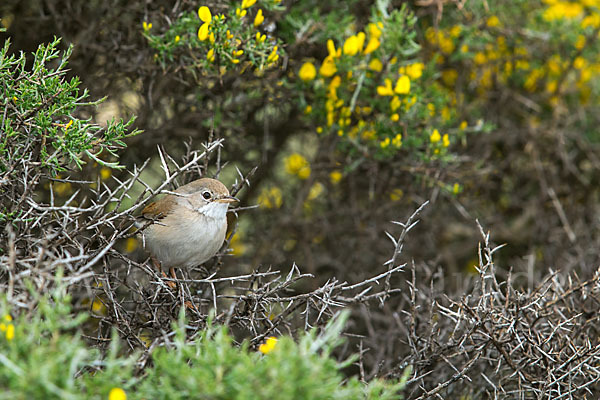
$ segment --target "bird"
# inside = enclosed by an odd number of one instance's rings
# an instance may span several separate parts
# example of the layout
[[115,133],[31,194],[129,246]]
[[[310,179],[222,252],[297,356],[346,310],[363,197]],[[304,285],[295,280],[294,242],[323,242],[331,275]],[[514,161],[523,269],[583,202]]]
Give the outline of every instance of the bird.
[[142,230],[142,242],[151,255],[152,262],[165,277],[162,267],[169,268],[172,279],[176,279],[174,267],[188,269],[202,264],[214,256],[223,244],[227,229],[227,219],[226,215],[230,204],[239,200],[231,195],[225,185],[218,180],[209,178],[201,178],[182,186],[175,190],[173,194],[169,194],[158,200],[147,205],[141,212],[141,220],[145,222],[146,228]]

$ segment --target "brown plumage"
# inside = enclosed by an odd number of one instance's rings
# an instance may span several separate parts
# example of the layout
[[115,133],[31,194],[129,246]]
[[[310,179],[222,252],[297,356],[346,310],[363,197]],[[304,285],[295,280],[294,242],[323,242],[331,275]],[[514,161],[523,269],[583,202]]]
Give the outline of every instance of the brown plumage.
[[228,189],[220,181],[209,178],[202,178],[182,186],[173,192],[179,195],[169,194],[159,200],[148,205],[142,212],[143,218],[155,221],[143,231],[145,245],[155,259],[164,267],[173,267],[190,268],[201,264],[213,257],[223,243],[227,227],[227,220],[226,215],[229,203],[237,200],[229,194]]

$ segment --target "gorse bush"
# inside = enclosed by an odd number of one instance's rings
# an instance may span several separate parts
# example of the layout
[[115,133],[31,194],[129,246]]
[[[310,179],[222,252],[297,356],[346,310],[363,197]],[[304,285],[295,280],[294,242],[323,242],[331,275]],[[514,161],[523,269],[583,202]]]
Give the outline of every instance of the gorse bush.
[[439,86],[426,84],[431,80],[433,71],[425,65],[419,55],[420,46],[416,43],[415,18],[405,6],[390,13],[378,13],[375,7],[372,12],[373,16],[363,31],[356,32],[336,44],[332,38],[327,40],[328,55],[316,66],[310,61],[305,62],[298,70],[297,88],[308,124],[313,125],[318,135],[338,135],[340,151],[351,154],[351,159],[361,158],[370,155],[379,160],[390,159],[403,148],[402,155],[416,158],[435,159],[446,155],[451,142],[459,139],[465,131],[453,128],[454,136],[446,132],[455,123],[454,112],[450,110],[450,98]]
[[[341,371],[356,359],[339,364],[331,354],[346,318],[336,319],[326,328],[327,321],[335,315],[334,303],[363,301],[359,291],[374,285],[373,280],[352,285],[336,282],[293,300],[287,301],[283,296],[298,279],[309,277],[295,268],[286,276],[270,271],[224,278],[183,280],[181,286],[167,286],[156,271],[117,252],[117,242],[134,237],[133,214],[151,199],[143,192],[132,199],[132,186],[139,181],[152,196],[174,181],[205,173],[209,159],[222,143],[222,139],[205,144],[203,152],[190,150],[181,165],[161,151],[166,180],[155,191],[139,177],[149,162],[134,170],[128,179],[111,182],[100,171],[95,182],[75,178],[88,157],[104,167],[118,167],[116,149],[126,146],[122,140],[139,132],[128,133],[123,122],[104,127],[81,120],[80,101],[88,95],[76,96],[79,82],[75,77],[67,82],[65,66],[71,51],[66,52],[57,66],[51,64],[59,55],[58,39],[36,51],[31,71],[26,66],[25,56],[8,58],[4,80],[18,70],[24,86],[9,92],[5,106],[18,95],[31,98],[30,109],[7,106],[3,115],[11,115],[5,150],[53,147],[55,152],[17,153],[17,159],[5,155],[4,179],[12,183],[3,187],[8,195],[1,197],[4,207],[16,207],[17,213],[6,213],[2,227],[2,263],[3,289],[0,355],[0,384],[3,398],[113,398],[128,392],[132,398],[185,398],[196,396],[223,398],[399,398],[404,382],[346,380]],[[319,304],[319,313],[305,319],[305,331],[311,322],[316,328],[306,335],[300,334],[298,345],[291,338],[267,336],[281,331],[294,318],[283,304],[297,308],[305,304],[309,313],[323,292],[337,302]],[[217,328],[210,322],[231,324],[252,333],[241,345],[226,333],[227,326]],[[232,304],[224,295],[212,295],[212,302],[196,293],[216,293],[217,288],[249,299]],[[55,189],[54,181],[74,188],[68,199]],[[242,174],[231,192],[235,195],[247,180]],[[99,155],[105,149],[115,160],[100,162]],[[249,304],[255,304],[251,324],[246,325]],[[398,271],[403,267],[396,263],[382,277]],[[388,295],[393,289],[373,293],[374,298]],[[67,117],[71,119],[64,126],[54,121]],[[225,305],[231,312],[216,314]],[[86,314],[95,318],[83,324]],[[126,198],[131,206],[121,208]],[[177,328],[170,324],[179,318]],[[191,319],[184,322],[185,311]],[[144,356],[134,350],[144,349]]]
[[[183,15],[171,24],[166,31],[156,34],[151,22],[144,21],[142,26],[149,43],[157,52],[155,57],[165,69],[177,65],[194,74],[211,79],[214,79],[239,66],[242,72],[249,68],[260,76],[267,68],[275,66],[283,53],[280,44],[262,32],[261,26],[264,20],[263,10],[253,6],[257,0],[245,0],[235,8],[231,7],[227,13],[214,14],[208,6],[202,6],[195,12]],[[280,1],[266,1],[261,3],[267,11],[281,11]]]
[[58,47],[61,40],[57,39],[46,45],[41,45],[33,55],[31,67],[27,66],[27,58],[23,52],[18,56],[9,53],[10,41],[6,41],[0,52],[0,80],[3,84],[0,93],[0,104],[2,108],[2,137],[0,141],[0,192],[0,222],[18,224],[24,222],[18,219],[28,207],[25,203],[28,195],[32,195],[41,179],[56,178],[58,173],[74,168],[80,168],[89,160],[109,168],[119,168],[115,152],[125,147],[124,139],[137,134],[137,130],[127,131],[133,120],[126,123],[113,121],[101,126],[81,117],[81,107],[98,105],[101,101],[87,102],[89,95],[86,89],[80,94],[78,77],[67,78],[67,65],[72,47],[61,53]]
[[[7,40],[0,52],[0,80],[5,83],[2,88],[0,101],[3,107],[3,139],[0,143],[0,171],[3,179],[17,179],[19,171],[17,165],[25,163],[39,166],[40,171],[46,172],[53,176],[71,166],[81,167],[87,158],[109,167],[118,167],[118,164],[110,162],[110,156],[116,156],[115,151],[125,147],[124,139],[139,132],[137,131],[127,132],[127,127],[132,123],[133,119],[126,123],[111,121],[104,127],[74,116],[77,107],[98,105],[102,101],[86,102],[89,96],[87,89],[80,93],[78,77],[66,78],[68,59],[72,51],[72,47],[61,53],[58,47],[61,40],[56,39],[49,44],[40,46],[33,56],[33,66],[26,68],[26,57],[23,52],[17,57],[9,53],[10,42]],[[57,66],[51,66],[56,60]]]
[[81,337],[81,325],[87,316],[83,314],[74,316],[69,296],[57,291],[52,298],[40,297],[37,310],[27,315],[12,317],[5,305],[1,307],[2,327],[8,324],[14,328],[14,334],[9,336],[3,328],[0,335],[0,399],[27,398],[62,399],[114,399],[121,390],[130,399],[183,399],[187,398],[250,399],[278,398],[285,399],[309,398],[314,399],[399,399],[406,380],[394,383],[375,380],[368,384],[361,383],[355,378],[345,379],[340,370],[352,362],[339,363],[331,357],[331,351],[341,343],[340,334],[348,315],[343,315],[333,320],[321,334],[312,331],[295,341],[284,336],[268,347],[261,347],[259,351],[250,349],[247,342],[238,347],[223,327],[210,325],[191,340],[186,337],[185,321],[182,316],[174,326],[172,338],[141,358],[144,369],[140,371],[139,354],[123,355],[115,334],[107,352],[103,353],[87,345]]

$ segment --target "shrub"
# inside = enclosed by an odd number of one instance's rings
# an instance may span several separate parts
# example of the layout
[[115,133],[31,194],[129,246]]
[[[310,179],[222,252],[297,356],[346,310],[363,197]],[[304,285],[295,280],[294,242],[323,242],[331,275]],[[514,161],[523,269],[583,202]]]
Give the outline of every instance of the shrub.
[[[407,377],[398,382],[375,380],[367,384],[360,382],[354,377],[346,380],[340,370],[354,360],[338,363],[331,356],[332,350],[341,343],[340,334],[347,317],[346,313],[333,320],[320,335],[314,330],[300,337],[297,343],[289,337],[278,337],[276,344],[260,351],[251,350],[247,341],[238,347],[225,328],[211,324],[191,340],[186,337],[185,321],[182,313],[178,324],[173,325],[173,335],[162,345],[145,354],[122,355],[119,349],[117,334],[113,335],[109,350],[104,354],[86,344],[81,335],[81,324],[86,318],[85,314],[74,316],[69,296],[57,289],[52,299],[45,296],[38,298],[38,308],[28,315],[11,316],[6,306],[1,306],[0,313],[3,317],[0,335],[0,385],[4,389],[1,398],[90,399],[111,399],[121,390],[131,399],[177,399],[181,398],[256,399],[272,398],[291,399],[303,398],[320,399],[399,399]],[[14,327],[14,336],[6,334],[5,325]]]

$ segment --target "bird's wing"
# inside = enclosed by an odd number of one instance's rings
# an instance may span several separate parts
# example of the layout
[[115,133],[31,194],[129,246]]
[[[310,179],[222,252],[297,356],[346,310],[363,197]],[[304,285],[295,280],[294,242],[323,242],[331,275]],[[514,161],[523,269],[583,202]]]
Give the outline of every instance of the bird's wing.
[[176,201],[171,195],[167,195],[167,196],[155,202],[149,204],[142,210],[141,217],[148,220],[158,220],[164,218],[172,210],[175,205]]

